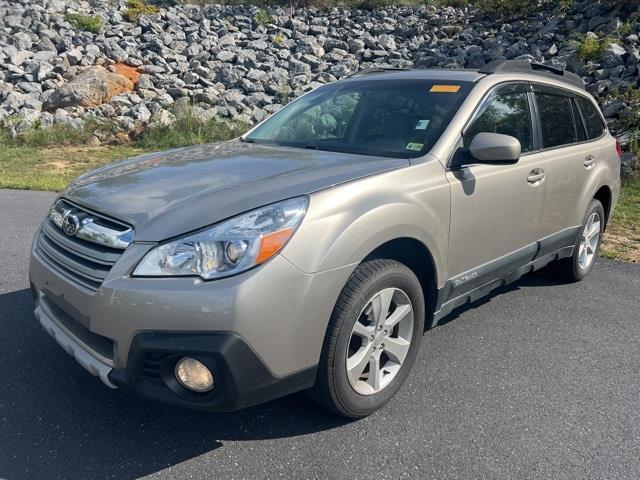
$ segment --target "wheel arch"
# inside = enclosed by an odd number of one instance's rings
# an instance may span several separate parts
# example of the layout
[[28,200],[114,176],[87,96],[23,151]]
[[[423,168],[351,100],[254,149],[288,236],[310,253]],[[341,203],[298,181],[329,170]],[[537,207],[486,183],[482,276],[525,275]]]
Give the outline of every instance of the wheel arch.
[[603,206],[605,214],[605,229],[610,217],[611,212],[612,196],[612,192],[608,185],[603,185],[595,193],[593,198],[599,201]]
[[362,261],[366,261],[378,258],[383,258],[395,260],[405,265],[412,270],[420,282],[423,292],[426,310],[425,328],[432,324],[432,317],[436,308],[437,298],[438,270],[432,254],[428,247],[422,242],[412,237],[400,237],[388,241],[380,245],[369,253]]

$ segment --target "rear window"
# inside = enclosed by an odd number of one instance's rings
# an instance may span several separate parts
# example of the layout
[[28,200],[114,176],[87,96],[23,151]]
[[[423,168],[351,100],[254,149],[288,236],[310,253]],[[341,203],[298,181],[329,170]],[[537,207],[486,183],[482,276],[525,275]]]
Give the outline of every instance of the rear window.
[[577,97],[578,105],[582,113],[586,126],[588,139],[594,139],[600,137],[604,132],[606,127],[601,117],[596,108],[591,101],[583,97]]
[[536,98],[539,114],[542,133],[542,142],[544,148],[550,148],[577,142],[576,128],[571,110],[571,100],[568,96],[537,92]]

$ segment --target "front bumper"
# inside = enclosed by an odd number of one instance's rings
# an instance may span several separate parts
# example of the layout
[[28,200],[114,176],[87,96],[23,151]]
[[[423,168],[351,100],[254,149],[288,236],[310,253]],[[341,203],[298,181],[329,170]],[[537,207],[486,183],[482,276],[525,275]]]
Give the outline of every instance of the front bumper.
[[109,375],[113,369],[108,365],[100,361],[86,350],[64,327],[54,320],[50,314],[44,311],[41,305],[37,305],[34,314],[41,324],[45,331],[51,335],[62,348],[90,373],[100,378],[104,384],[112,388],[118,388],[109,380]]
[[[134,338],[127,369],[110,371],[108,379],[116,385],[130,388],[142,396],[168,404],[223,411],[235,410],[260,403],[311,387],[315,381],[316,367],[311,367],[280,378],[273,376],[248,345],[235,334],[227,333],[170,334],[164,333],[141,333]],[[214,389],[205,394],[188,391],[176,381],[173,372],[177,361],[184,356],[194,357],[207,366],[214,376]]]
[[[124,387],[150,399],[174,405],[227,411],[246,407],[308,388],[313,385],[315,378],[315,368],[309,368],[281,378],[274,377],[250,348],[236,335],[229,333],[201,333],[197,334],[143,333],[136,335],[130,350],[130,357],[126,369],[114,369],[90,354],[74,336],[52,318],[47,310],[39,304],[34,313],[43,327],[58,343],[68,353],[90,373],[100,378],[104,384],[112,388]],[[185,356],[195,357],[209,368],[215,378],[214,389],[210,392],[202,394],[189,391],[180,385],[173,377],[175,362]]]
[[[240,408],[309,387],[313,382],[328,321],[335,301],[352,270],[351,266],[313,274],[303,273],[280,255],[260,267],[236,276],[208,282],[193,278],[131,278],[128,273],[152,245],[134,243],[126,250],[97,291],[87,291],[57,270],[38,254],[36,241],[31,255],[30,278],[36,302],[36,315],[45,329],[86,369],[111,387],[128,387],[147,397],[173,404],[222,410]],[[211,366],[217,379],[213,396],[194,396],[172,388],[164,372],[169,371],[172,362],[185,355],[194,356]]]

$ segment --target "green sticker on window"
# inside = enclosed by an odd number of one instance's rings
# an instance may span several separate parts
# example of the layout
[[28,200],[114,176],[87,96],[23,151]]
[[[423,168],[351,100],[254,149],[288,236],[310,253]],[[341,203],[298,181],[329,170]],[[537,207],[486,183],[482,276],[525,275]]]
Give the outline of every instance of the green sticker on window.
[[421,151],[424,145],[423,143],[419,143],[409,142],[405,147],[406,150],[415,151]]

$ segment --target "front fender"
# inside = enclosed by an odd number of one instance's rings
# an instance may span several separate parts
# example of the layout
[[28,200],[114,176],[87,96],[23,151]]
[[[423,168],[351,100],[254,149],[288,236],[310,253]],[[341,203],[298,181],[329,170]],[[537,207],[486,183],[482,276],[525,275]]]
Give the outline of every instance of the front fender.
[[410,238],[421,242],[429,251],[433,259],[439,287],[445,283],[445,256],[448,243],[450,203],[449,189],[441,165],[436,162],[430,162],[335,187],[312,195],[308,212],[300,228],[282,254],[305,273],[313,273],[356,264],[381,245],[397,238]]

